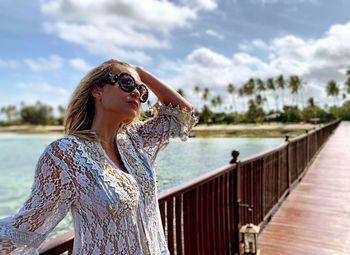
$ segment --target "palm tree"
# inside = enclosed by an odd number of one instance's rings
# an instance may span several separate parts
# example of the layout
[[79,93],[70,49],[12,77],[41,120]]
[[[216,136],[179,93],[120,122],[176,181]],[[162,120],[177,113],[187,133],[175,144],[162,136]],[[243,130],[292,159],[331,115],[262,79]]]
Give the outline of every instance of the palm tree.
[[217,104],[220,110],[222,103],[222,101],[221,96],[217,96],[216,98]]
[[282,74],[281,74],[276,78],[277,88],[280,90],[281,94],[281,103],[283,109],[284,103],[284,94],[285,86],[285,82],[284,78]]
[[59,125],[62,125],[64,123],[64,119],[66,110],[65,107],[64,107],[60,105],[57,108],[59,115],[57,119]]
[[202,96],[203,101],[204,99],[204,105],[208,99],[210,91],[209,92],[209,88],[205,87],[207,88],[204,88]]
[[294,100],[293,100],[297,107],[298,105],[298,94],[301,87],[301,81],[299,77],[300,76],[294,75],[289,76],[288,85],[292,95],[294,95]]
[[9,106],[5,106],[0,109],[0,112],[6,115],[7,121],[10,122],[14,120],[14,119],[18,114],[17,110],[15,105],[7,105]]
[[181,88],[176,91],[183,97],[185,97],[185,95],[183,89],[181,89]]
[[258,92],[263,94],[263,98],[265,102],[267,100],[266,97],[265,93],[266,89],[266,86],[264,82],[259,78],[257,78],[255,82],[257,85],[257,90]]
[[244,92],[247,96],[251,96],[254,95],[255,91],[255,80],[252,78],[250,78],[244,85],[243,87],[244,91]]
[[277,112],[279,107],[278,106],[278,96],[276,92],[276,88],[275,83],[273,78],[268,78],[266,82],[267,89],[271,90],[273,92],[274,100],[275,98],[276,112]]
[[304,89],[306,84],[307,86],[307,82],[301,79],[300,80],[300,86],[299,88],[301,100],[301,104],[304,108],[305,103],[304,98]]
[[313,97],[310,97],[308,100],[308,106],[314,107],[315,106],[315,102]]
[[337,104],[339,93],[339,87],[336,81],[332,80],[331,80],[329,81],[328,82],[326,88],[326,92],[328,96],[334,97],[334,106],[338,105]]
[[197,96],[197,105],[199,111],[200,105],[200,90],[199,86],[195,86],[194,89],[194,91]]
[[227,89],[228,92],[231,96],[232,103],[232,107],[233,107],[235,112],[237,112],[237,110],[236,103],[234,99],[234,95],[236,91],[236,90],[235,86],[231,83],[229,83]]
[[345,89],[346,93],[350,94],[350,68],[348,68],[346,72],[347,78],[347,79],[344,84],[345,85]]
[[242,111],[244,111],[245,107],[244,108],[245,104],[244,99],[243,100],[244,95],[245,95],[244,91],[243,86],[239,88],[238,93],[239,97],[241,97],[242,99]]
[[346,72],[346,75],[349,80],[350,78],[350,67],[349,67]]
[[258,107],[262,107],[264,103],[266,100],[267,99],[259,94],[257,96],[256,94],[255,100],[256,104]]
[[214,108],[220,107],[222,104],[222,100],[220,96],[217,96],[211,99],[211,103]]
[[345,82],[345,87],[346,93],[350,94],[350,78],[346,80],[348,81]]
[[217,101],[215,97],[213,98],[212,98],[210,102],[211,102],[211,104],[215,109],[217,106]]

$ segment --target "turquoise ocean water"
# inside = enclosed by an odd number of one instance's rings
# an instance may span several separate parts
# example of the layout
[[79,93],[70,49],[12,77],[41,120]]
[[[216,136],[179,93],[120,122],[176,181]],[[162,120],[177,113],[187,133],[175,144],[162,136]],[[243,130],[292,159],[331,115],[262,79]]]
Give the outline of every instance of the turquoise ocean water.
[[[159,191],[170,188],[190,180],[203,174],[222,166],[227,165],[231,158],[231,151],[234,149],[239,150],[240,154],[239,158],[242,159],[275,147],[279,145],[283,142],[283,138],[190,138],[186,143],[176,140],[172,140],[166,149],[158,154],[157,165],[157,182]],[[29,194],[33,179],[36,162],[46,146],[51,142],[62,136],[56,135],[43,135],[0,134],[0,218],[6,216],[16,213]],[[54,230],[49,237],[62,233],[71,228],[71,220],[69,214]]]

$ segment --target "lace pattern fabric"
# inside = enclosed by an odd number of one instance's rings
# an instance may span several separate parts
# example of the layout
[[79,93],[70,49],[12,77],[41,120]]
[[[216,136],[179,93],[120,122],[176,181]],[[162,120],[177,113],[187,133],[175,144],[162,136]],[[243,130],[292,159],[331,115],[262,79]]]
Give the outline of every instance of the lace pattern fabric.
[[34,182],[30,196],[20,211],[12,217],[0,220],[0,254],[36,254],[38,246],[65,215],[70,209],[72,214],[75,228],[74,254],[169,254],[159,214],[154,163],[157,153],[166,146],[170,138],[179,136],[183,139],[195,122],[195,117],[177,107],[157,105],[155,109],[156,116],[146,122],[133,124],[124,128],[116,137],[116,144],[119,149],[122,160],[129,173],[124,172],[115,168],[108,159],[100,143],[82,140],[74,136],[68,136],[55,141],[46,148],[38,163]]

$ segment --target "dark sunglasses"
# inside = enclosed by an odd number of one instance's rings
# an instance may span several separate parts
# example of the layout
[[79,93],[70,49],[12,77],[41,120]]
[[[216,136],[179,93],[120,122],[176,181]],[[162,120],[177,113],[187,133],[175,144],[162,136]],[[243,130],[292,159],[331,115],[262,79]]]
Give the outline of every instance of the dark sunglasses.
[[111,84],[114,85],[118,83],[120,88],[125,92],[126,92],[130,93],[136,89],[139,91],[140,95],[139,100],[141,103],[145,103],[147,101],[149,94],[149,92],[145,84],[137,84],[132,76],[128,73],[122,72],[124,73],[116,74],[114,75],[111,80]]

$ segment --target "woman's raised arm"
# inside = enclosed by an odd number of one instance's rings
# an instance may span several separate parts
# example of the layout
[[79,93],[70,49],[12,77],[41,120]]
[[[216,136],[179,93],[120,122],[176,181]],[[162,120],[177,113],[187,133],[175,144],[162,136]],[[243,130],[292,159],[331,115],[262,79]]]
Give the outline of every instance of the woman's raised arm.
[[139,75],[141,79],[152,91],[155,94],[162,104],[168,105],[170,104],[174,106],[174,107],[178,106],[182,109],[187,111],[188,112],[192,112],[192,105],[184,98],[174,89],[160,80],[155,76],[153,74],[146,70],[141,67],[136,67],[136,70]]

